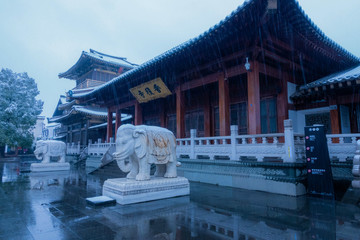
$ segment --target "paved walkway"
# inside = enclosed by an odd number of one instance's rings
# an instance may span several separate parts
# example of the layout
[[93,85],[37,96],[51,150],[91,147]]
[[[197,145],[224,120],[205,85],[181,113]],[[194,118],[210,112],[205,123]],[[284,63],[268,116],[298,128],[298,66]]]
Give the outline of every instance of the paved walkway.
[[36,173],[22,172],[28,169],[30,162],[6,161],[0,160],[0,239],[186,239],[321,239],[360,239],[360,191],[347,191],[340,201],[326,201],[304,197],[297,198],[258,192],[242,190],[197,183],[191,183],[191,196],[175,198],[125,206],[117,205],[98,207],[93,207],[86,204],[85,198],[101,195],[102,177],[86,175],[84,170],[73,169],[69,172],[60,172]]

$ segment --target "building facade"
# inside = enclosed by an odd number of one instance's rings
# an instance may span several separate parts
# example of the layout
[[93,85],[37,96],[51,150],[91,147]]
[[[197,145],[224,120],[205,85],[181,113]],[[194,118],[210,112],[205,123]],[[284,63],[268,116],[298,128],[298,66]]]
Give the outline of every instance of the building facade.
[[[196,129],[199,137],[230,135],[230,125],[238,125],[238,134],[254,134],[284,132],[284,119],[292,118],[298,132],[303,131],[302,125],[316,123],[328,124],[330,133],[340,133],[342,112],[341,101],[335,98],[339,83],[335,89],[328,85],[320,87],[324,97],[318,102],[302,92],[310,92],[306,84],[310,84],[337,72],[353,68],[359,64],[359,59],[328,38],[307,16],[295,0],[252,0],[246,2],[218,24],[199,36],[188,41],[113,79],[107,84],[88,92],[72,94],[72,99],[81,102],[101,103],[108,111],[108,121],[107,134],[108,138],[115,135],[111,117],[115,114],[115,130],[121,123],[121,113],[130,114],[133,118],[135,124],[146,124],[162,126],[174,131],[177,138],[190,137],[190,129]],[[346,82],[341,84],[358,88],[352,81],[351,86]],[[321,116],[324,111],[329,117]],[[358,131],[355,127],[350,131]],[[327,95],[328,91],[334,94]],[[344,90],[344,94],[350,93]]]
[[128,71],[136,66],[136,64],[130,63],[124,58],[112,56],[89,49],[91,50],[88,52],[83,51],[78,61],[67,71],[59,74],[59,78],[67,78],[76,81],[75,88],[67,92],[67,96],[60,96],[58,103],[53,115],[49,120],[50,123],[61,123],[61,127],[56,131],[56,138],[64,141],[67,143],[79,143],[83,146],[87,145],[89,140],[96,141],[100,138],[102,142],[106,140],[106,133],[108,113],[107,109],[102,106],[98,103],[80,103],[70,98],[74,95],[91,91],[104,84],[114,78]]

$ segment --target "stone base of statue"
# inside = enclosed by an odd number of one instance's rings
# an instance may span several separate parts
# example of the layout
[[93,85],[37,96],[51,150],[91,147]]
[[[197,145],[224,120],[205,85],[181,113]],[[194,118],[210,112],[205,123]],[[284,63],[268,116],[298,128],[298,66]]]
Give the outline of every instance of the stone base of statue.
[[144,202],[155,200],[180,196],[189,195],[190,190],[189,187],[189,183],[187,179],[183,177],[171,178],[155,177],[151,177],[151,180],[147,181],[136,181],[135,179],[119,178],[109,179],[104,182],[103,189],[103,195],[115,199],[117,203],[123,205],[135,203]]
[[353,180],[352,183],[352,187],[355,188],[359,188],[360,190],[360,179],[356,180]]
[[63,163],[57,162],[52,162],[48,163],[32,163],[30,167],[31,172],[39,172],[56,171],[65,171],[70,170],[70,164],[67,162]]

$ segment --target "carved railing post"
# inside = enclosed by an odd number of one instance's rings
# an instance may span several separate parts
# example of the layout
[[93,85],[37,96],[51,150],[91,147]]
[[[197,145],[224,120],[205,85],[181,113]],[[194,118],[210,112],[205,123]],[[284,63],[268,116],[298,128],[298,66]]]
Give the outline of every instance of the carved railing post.
[[190,129],[190,148],[191,150],[190,155],[190,159],[194,159],[196,158],[195,155],[195,140],[197,132],[197,130],[195,129]]
[[286,154],[285,154],[284,158],[284,162],[296,162],[295,149],[294,138],[294,134],[293,130],[292,121],[291,119],[286,119],[288,120],[284,120],[284,128],[285,142],[285,146],[284,144]]
[[236,125],[232,125],[230,126],[231,136],[231,160],[237,160],[236,155],[236,137],[238,134],[238,126]]
[[360,140],[358,140],[357,143],[357,148],[353,161],[353,166],[352,173],[354,176],[354,180],[352,182],[352,187],[356,188],[360,188]]

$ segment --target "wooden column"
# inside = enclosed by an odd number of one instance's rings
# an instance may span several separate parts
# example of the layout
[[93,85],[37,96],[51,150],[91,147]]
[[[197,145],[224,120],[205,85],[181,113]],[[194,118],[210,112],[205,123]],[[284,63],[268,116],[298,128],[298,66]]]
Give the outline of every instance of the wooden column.
[[120,109],[116,109],[116,113],[115,128],[115,138],[116,140],[117,130],[119,128],[121,124],[121,111]]
[[251,62],[251,71],[247,73],[248,96],[248,134],[259,134],[261,133],[261,129],[260,108],[260,96],[259,73],[259,69],[258,62],[254,61],[255,62]]
[[281,77],[280,81],[281,88],[281,92],[278,94],[277,99],[277,120],[278,132],[284,132],[284,120],[288,119],[288,98],[287,83],[289,79],[289,75],[288,73],[284,73]]
[[220,136],[226,136],[230,135],[230,118],[229,107],[230,109],[229,102],[229,88],[227,79],[224,78],[223,74],[221,74],[218,79],[219,99],[219,112]]
[[210,101],[209,94],[207,91],[204,95],[204,105],[203,109],[204,113],[204,136],[206,137],[210,137],[211,135],[211,106]]
[[112,121],[113,116],[112,118],[112,112],[110,108],[108,108],[108,112],[107,125],[107,142],[110,142],[110,138],[111,138],[113,134],[112,130],[113,126]]
[[[336,109],[331,109],[330,112],[331,128],[331,134],[339,134],[341,133],[339,114],[339,105],[337,105],[337,102],[334,96],[328,96],[330,97],[329,101],[329,105],[332,106],[336,106]],[[330,133],[326,133],[329,134],[330,134]]]
[[141,125],[143,123],[142,118],[143,118],[142,115],[142,109],[140,104],[136,101],[135,104],[135,119],[134,124],[137,125]]
[[175,90],[176,94],[176,120],[177,128],[176,137],[179,138],[184,138],[185,136],[185,104],[184,93],[181,91],[180,86]]
[[166,124],[166,112],[165,103],[165,99],[161,99],[160,102],[160,111],[159,115],[160,121],[160,126],[165,128],[167,127]]

